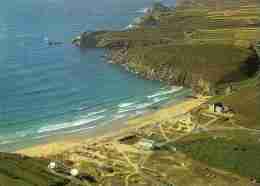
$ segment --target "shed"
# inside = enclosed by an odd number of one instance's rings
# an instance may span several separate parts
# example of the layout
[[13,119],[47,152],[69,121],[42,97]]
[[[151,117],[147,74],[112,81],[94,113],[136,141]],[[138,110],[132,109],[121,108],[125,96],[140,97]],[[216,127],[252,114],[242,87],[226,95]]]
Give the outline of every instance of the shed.
[[213,112],[219,113],[223,113],[225,110],[224,104],[219,102],[220,103],[215,103],[210,106],[210,111]]
[[72,177],[73,176],[76,177],[77,175],[78,177],[79,173],[78,169],[71,169],[70,173]]
[[149,150],[153,149],[153,148],[155,144],[156,143],[152,140],[146,139],[142,139],[138,142],[138,146],[145,150]]
[[56,162],[50,162],[48,166],[49,169],[53,169],[57,168],[57,166]]

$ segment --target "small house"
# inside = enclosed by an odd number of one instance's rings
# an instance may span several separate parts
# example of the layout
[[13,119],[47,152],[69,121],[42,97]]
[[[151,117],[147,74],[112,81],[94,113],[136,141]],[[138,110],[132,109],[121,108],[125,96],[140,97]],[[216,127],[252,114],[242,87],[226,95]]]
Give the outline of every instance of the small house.
[[71,175],[71,176],[75,177],[79,175],[79,173],[78,169],[71,169],[70,173]]
[[152,140],[147,139],[143,139],[139,141],[138,144],[139,147],[145,150],[150,150],[154,148],[155,142]]
[[50,162],[48,166],[49,169],[56,169],[57,167],[57,166],[56,162]]
[[225,112],[225,108],[223,104],[224,103],[215,103],[210,106],[210,111],[216,113],[221,113]]

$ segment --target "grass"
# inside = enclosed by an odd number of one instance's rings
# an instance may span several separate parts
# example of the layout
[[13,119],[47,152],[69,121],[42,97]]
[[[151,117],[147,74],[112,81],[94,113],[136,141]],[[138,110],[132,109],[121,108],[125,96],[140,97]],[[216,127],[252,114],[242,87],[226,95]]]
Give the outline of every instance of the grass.
[[[193,159],[201,161],[208,164],[210,166],[222,169],[224,169],[249,178],[253,177],[260,181],[260,164],[256,162],[260,162],[260,135],[255,134],[242,131],[230,132],[232,131],[222,131],[218,132],[214,131],[215,132],[209,133],[192,135],[185,138],[178,142],[174,145],[179,149],[193,158]],[[214,139],[213,136],[219,136]]]
[[[101,41],[99,46],[110,46],[114,43],[127,43],[128,51],[128,66],[134,70],[139,72],[145,76],[151,76],[151,71],[155,71],[156,75],[151,78],[168,81],[172,84],[191,85],[191,87],[201,86],[197,83],[202,79],[204,83],[211,87],[228,82],[240,81],[252,75],[246,73],[246,68],[255,68],[256,64],[249,63],[247,59],[256,57],[254,51],[249,49],[252,44],[256,43],[260,35],[260,3],[253,0],[236,2],[238,1],[227,0],[219,2],[203,0],[194,1],[186,0],[193,6],[180,6],[171,11],[163,12],[156,12],[156,15],[150,15],[150,17],[154,16],[158,22],[158,26],[152,28],[143,26],[137,29],[124,31],[107,32],[98,36]],[[220,8],[211,9],[216,6]],[[202,9],[201,6],[207,7]]]
[[215,89],[218,93],[220,88],[231,83],[237,86],[237,91],[230,96],[221,95],[217,97],[218,101],[224,102],[235,110],[238,124],[250,128],[260,128],[260,116],[259,111],[260,107],[259,84],[260,79],[254,80],[253,77],[258,69],[259,64],[255,51],[248,49],[260,39],[260,2],[256,0],[241,0],[237,1],[231,0],[218,1],[200,0],[195,1],[189,0],[179,0],[177,8],[173,11],[160,13],[157,12],[156,17],[159,21],[159,26],[155,28],[148,28],[142,27],[139,29],[129,31],[111,32],[105,35],[112,40],[126,41],[130,43],[128,51],[128,66],[144,75],[144,76],[167,81],[173,84],[189,85],[195,90],[202,92],[211,93],[211,89]]
[[211,102],[223,102],[224,104],[229,106],[235,111],[236,115],[236,123],[239,125],[250,128],[255,129],[259,129],[260,131],[260,116],[259,112],[260,108],[260,81],[258,77],[254,77],[247,80],[236,83],[233,86],[235,90],[233,94],[228,96],[224,96],[224,95],[216,97],[211,100]]
[[48,160],[39,159],[35,159],[26,157],[22,157],[18,155],[1,153],[0,156],[0,186],[66,186],[68,185],[70,181],[60,177],[54,175],[47,171]]
[[[246,69],[255,64],[249,62],[249,58],[253,55],[253,51],[229,44],[213,44],[209,43],[207,44],[185,44],[159,45],[151,47],[138,47],[130,48],[128,52],[129,60],[129,66],[134,69],[144,74],[153,71],[162,79],[168,81],[172,81],[176,84],[185,85],[195,85],[202,79],[214,86],[226,82],[234,81],[232,82],[240,81],[249,77],[250,75]],[[223,55],[224,52],[227,55]]]

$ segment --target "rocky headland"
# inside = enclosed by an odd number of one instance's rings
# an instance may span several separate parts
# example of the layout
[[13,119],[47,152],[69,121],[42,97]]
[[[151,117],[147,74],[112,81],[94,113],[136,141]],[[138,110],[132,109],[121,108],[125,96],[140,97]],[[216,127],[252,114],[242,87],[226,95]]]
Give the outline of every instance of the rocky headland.
[[[252,77],[258,70],[259,62],[255,47],[257,39],[249,35],[254,33],[248,33],[248,36],[239,36],[239,28],[244,32],[248,29],[253,30],[258,22],[258,20],[251,20],[247,22],[244,20],[233,20],[223,12],[223,18],[219,21],[220,18],[214,20],[214,10],[208,5],[208,9],[202,10],[194,10],[195,5],[191,6],[184,6],[188,3],[186,1],[177,3],[181,7],[169,8],[157,2],[140,20],[134,28],[121,31],[101,31],[90,33],[83,33],[78,39],[74,40],[75,44],[83,48],[106,48],[110,50],[108,62],[121,65],[128,71],[138,74],[144,78],[163,81],[171,85],[179,85],[193,88],[195,94],[211,95],[215,95],[222,91],[224,87],[229,87],[229,83],[236,82]],[[239,8],[234,5],[232,9]],[[216,24],[212,24],[215,20]]]

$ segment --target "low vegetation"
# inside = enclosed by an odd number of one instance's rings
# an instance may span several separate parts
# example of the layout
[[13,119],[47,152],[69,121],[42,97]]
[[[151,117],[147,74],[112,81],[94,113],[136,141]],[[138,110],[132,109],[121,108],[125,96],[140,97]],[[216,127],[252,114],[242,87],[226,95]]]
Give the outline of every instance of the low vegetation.
[[10,154],[4,153],[0,153],[0,186],[72,186],[69,180],[55,175],[49,172],[47,168],[49,162],[48,160],[31,158],[19,155]]
[[[156,20],[158,24],[152,28],[143,24],[136,28],[124,31],[104,32],[97,32],[95,46],[100,47],[107,47],[112,49],[112,62],[122,64],[129,70],[140,74],[149,79],[159,79],[175,85],[177,84],[192,87],[196,93],[215,95],[218,86],[225,83],[240,81],[252,77],[256,72],[259,64],[255,49],[255,45],[260,37],[260,4],[253,0],[247,1],[247,4],[227,0],[219,2],[205,0],[204,4],[199,2],[190,0],[188,4],[185,0],[182,5],[174,9],[168,9],[164,11],[158,11],[152,12],[145,16],[149,20]],[[85,41],[87,37],[82,36],[82,46],[89,46]],[[206,6],[202,10],[201,6]],[[185,6],[187,4],[193,6]]]
[[242,131],[213,131],[209,133],[191,135],[181,140],[176,142],[176,147],[194,159],[206,163],[210,166],[230,171],[246,177],[252,178],[260,181],[260,164],[256,162],[260,162],[260,133],[249,132],[240,130]]

